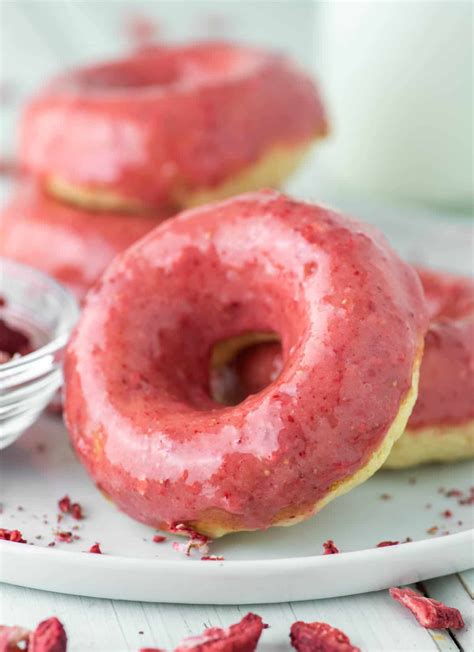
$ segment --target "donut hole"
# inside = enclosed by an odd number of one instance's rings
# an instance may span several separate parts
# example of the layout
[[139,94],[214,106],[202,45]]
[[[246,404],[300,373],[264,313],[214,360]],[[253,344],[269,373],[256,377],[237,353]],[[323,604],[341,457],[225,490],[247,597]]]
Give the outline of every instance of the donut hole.
[[179,77],[179,65],[169,57],[159,57],[155,55],[153,58],[140,56],[118,62],[107,64],[84,70],[78,72],[74,81],[83,88],[92,92],[104,89],[121,89],[160,86],[167,86],[175,82]]
[[223,340],[217,343],[213,348],[211,355],[209,374],[209,389],[211,398],[217,403],[227,406],[237,405],[250,395],[258,393],[279,377],[283,364],[283,356],[281,339],[276,332],[250,332],[243,335]]
[[[126,268],[127,283],[121,283],[120,292],[114,292],[112,312],[109,316],[104,347],[114,353],[107,357],[108,394],[145,427],[148,415],[166,413],[172,415],[218,412],[243,399],[246,393],[255,391],[255,384],[251,389],[234,391],[231,399],[228,392],[217,392],[213,369],[227,365],[237,352],[257,342],[248,334],[260,334],[259,344],[281,341],[285,366],[281,374],[292,373],[291,362],[302,341],[308,321],[307,310],[294,286],[294,277],[289,274],[277,280],[273,268],[264,267],[251,250],[247,253],[247,264],[241,264],[246,252],[240,250],[234,261],[229,250],[209,245],[207,238],[199,240],[191,234],[182,235],[188,247],[181,242],[178,256],[176,234],[159,239],[160,248],[153,239],[145,240],[138,257],[131,249]],[[240,345],[232,347],[233,355],[218,353],[228,349],[222,343],[236,338]],[[237,366],[243,369],[242,354]]]
[[255,56],[250,52],[227,46],[217,44],[213,46],[169,49],[160,47],[153,48],[148,51],[134,56],[130,58],[81,69],[65,80],[88,91],[134,89],[206,82],[241,74],[255,63]]

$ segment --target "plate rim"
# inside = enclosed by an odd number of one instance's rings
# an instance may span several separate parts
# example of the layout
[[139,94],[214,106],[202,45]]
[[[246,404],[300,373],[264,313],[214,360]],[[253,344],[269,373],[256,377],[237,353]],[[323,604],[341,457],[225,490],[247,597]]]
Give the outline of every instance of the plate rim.
[[280,571],[289,571],[296,565],[300,570],[302,563],[316,568],[327,564],[340,565],[357,561],[364,557],[375,555],[384,555],[388,558],[406,557],[410,550],[417,552],[428,547],[430,554],[451,545],[474,545],[474,527],[463,531],[430,539],[424,539],[391,546],[368,548],[329,555],[322,554],[306,556],[277,558],[273,559],[215,560],[211,563],[202,565],[193,563],[203,561],[199,558],[171,559],[164,559],[145,557],[131,557],[109,554],[96,555],[83,551],[69,551],[38,546],[33,547],[28,544],[19,544],[13,549],[8,548],[17,542],[0,541],[0,582],[4,580],[3,565],[7,556],[20,558],[31,553],[35,556],[42,557],[49,554],[59,556],[61,560],[82,559],[87,566],[89,559],[92,564],[99,563],[91,560],[98,560],[109,567],[118,564],[129,565],[151,566],[155,568],[172,567],[177,570],[195,568],[203,568],[196,573],[207,575],[208,571],[215,572],[211,569],[224,566],[230,570],[235,569],[250,571],[254,571],[256,566],[271,571],[275,566]]

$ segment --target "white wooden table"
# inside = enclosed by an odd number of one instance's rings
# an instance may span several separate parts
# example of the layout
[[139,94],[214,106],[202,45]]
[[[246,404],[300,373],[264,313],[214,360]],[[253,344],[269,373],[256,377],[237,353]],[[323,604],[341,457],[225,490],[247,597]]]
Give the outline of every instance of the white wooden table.
[[[259,614],[271,627],[263,633],[259,650],[276,652],[290,649],[288,635],[290,626],[295,620],[324,621],[345,631],[355,645],[366,651],[419,650],[474,651],[473,619],[474,570],[460,574],[429,581],[421,587],[426,594],[460,609],[466,622],[466,629],[456,632],[433,632],[420,627],[411,614],[390,598],[387,591],[336,599],[271,605],[239,606],[239,595],[235,596],[236,606],[191,606],[113,601],[49,593],[6,585],[0,586],[0,623],[33,627],[41,620],[55,614],[63,621],[68,633],[71,652],[118,652],[138,649],[143,646],[157,646],[170,649],[184,637],[202,632],[207,626],[225,626],[238,621],[249,609]],[[15,96],[11,105],[2,107],[2,153],[12,151],[14,147],[14,126],[21,101],[43,80],[67,65],[83,60],[111,54],[123,45],[120,41],[120,10],[139,10],[147,4],[147,10],[162,15],[170,37],[185,37],[197,26],[196,17],[200,11],[215,15],[217,2],[168,2],[128,3],[108,1],[32,2],[2,0],[2,53],[4,72],[3,82],[12,82]],[[274,18],[271,28],[265,23],[263,31],[256,34],[263,2],[231,3],[227,4],[231,37],[257,40],[286,48],[306,64],[311,58],[312,9],[309,3],[301,3],[297,12],[294,4],[272,9],[268,15]],[[212,21],[201,20],[201,32]],[[298,39],[288,40],[290,34],[298,34]]]
[[69,652],[137,652],[141,646],[156,646],[172,650],[184,637],[200,633],[208,626],[226,626],[237,621],[250,610],[260,615],[270,627],[264,632],[258,649],[264,652],[282,652],[290,650],[288,635],[291,624],[297,620],[328,622],[346,632],[354,645],[359,646],[363,652],[419,651],[470,652],[474,649],[473,599],[474,593],[474,570],[425,582],[422,587],[426,594],[461,609],[467,627],[459,631],[433,631],[422,628],[410,613],[391,599],[387,591],[327,600],[268,605],[238,606],[196,606],[142,603],[96,599],[44,592],[7,585],[0,586],[0,623],[19,624],[31,627],[51,615],[57,615],[66,627],[70,643]]

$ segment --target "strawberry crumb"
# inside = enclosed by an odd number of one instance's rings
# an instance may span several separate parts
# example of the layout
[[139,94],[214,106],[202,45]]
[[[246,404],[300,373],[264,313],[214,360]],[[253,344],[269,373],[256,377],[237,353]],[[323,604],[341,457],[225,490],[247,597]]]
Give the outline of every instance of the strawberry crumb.
[[82,507],[79,503],[75,502],[71,506],[70,512],[73,518],[77,520],[82,520],[84,517]]
[[459,629],[464,627],[463,619],[458,609],[449,607],[438,601],[421,595],[409,588],[402,589],[396,588],[389,588],[391,597],[399,602],[413,613],[418,622],[425,628],[436,629]]
[[11,530],[0,528],[0,540],[2,540],[19,543],[28,543],[23,537],[21,532],[17,529]]
[[97,542],[90,547],[89,552],[89,553],[98,554],[102,554],[101,547],[100,549],[100,544]]
[[[70,497],[66,495],[58,501],[58,506],[60,511],[64,514],[70,514],[74,519],[78,520],[82,520],[84,517],[82,506],[77,502],[72,503]],[[58,522],[62,521],[62,516],[61,513],[58,517]]]
[[451,510],[444,510],[441,515],[445,518],[450,518],[454,515],[453,514]]
[[397,545],[401,542],[397,541],[394,541],[386,540],[388,541],[383,541],[377,544],[376,547],[380,548],[383,547],[387,547]]
[[445,496],[448,497],[459,497],[463,496],[463,492],[458,489],[453,489],[446,492]]
[[158,535],[158,534],[153,536],[152,541],[155,543],[161,543],[166,541],[167,539],[167,537],[162,535]]
[[71,503],[70,499],[68,495],[66,495],[58,501],[58,506],[60,511],[64,513],[69,513],[71,507]]
[[299,620],[291,626],[290,635],[291,645],[299,652],[360,652],[360,648],[354,647],[345,633],[325,623],[319,622],[306,623]]
[[57,541],[71,543],[73,537],[72,532],[68,531],[58,531],[55,533],[56,539]]
[[337,554],[341,552],[340,551],[335,545],[333,540],[329,540],[322,544],[324,549],[323,555],[327,555]]
[[206,561],[223,561],[224,559],[224,557],[222,556],[210,555],[206,555],[201,557],[201,560]]
[[183,552],[186,556],[190,556],[192,551],[196,550],[206,555],[209,550],[209,546],[210,538],[197,532],[191,528],[183,524],[176,524],[170,528],[170,531],[174,533],[183,535],[188,537],[190,539],[184,544],[173,542],[172,545],[173,549],[179,552]]

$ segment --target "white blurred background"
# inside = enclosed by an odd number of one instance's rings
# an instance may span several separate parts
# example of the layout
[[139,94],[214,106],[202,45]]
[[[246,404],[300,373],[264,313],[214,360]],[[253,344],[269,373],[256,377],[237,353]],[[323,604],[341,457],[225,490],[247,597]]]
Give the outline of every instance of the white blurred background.
[[96,0],[1,0],[1,52],[0,81],[1,145],[3,169],[14,155],[18,114],[27,97],[48,78],[64,68],[128,52],[141,43],[221,38],[261,45],[285,52],[319,79],[328,103],[333,132],[327,142],[316,150],[310,173],[315,187],[347,196],[410,201],[471,213],[473,197],[473,6],[470,0],[327,1],[297,0],[160,0],[148,1]]

